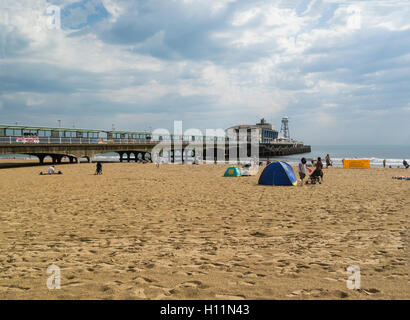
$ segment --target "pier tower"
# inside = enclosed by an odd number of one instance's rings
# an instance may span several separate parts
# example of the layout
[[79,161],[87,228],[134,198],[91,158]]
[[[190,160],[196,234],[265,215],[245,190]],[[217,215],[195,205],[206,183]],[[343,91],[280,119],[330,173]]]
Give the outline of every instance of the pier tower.
[[284,117],[282,118],[281,127],[281,133],[283,137],[289,140],[290,140],[289,125],[288,126],[289,120],[289,118],[288,117]]

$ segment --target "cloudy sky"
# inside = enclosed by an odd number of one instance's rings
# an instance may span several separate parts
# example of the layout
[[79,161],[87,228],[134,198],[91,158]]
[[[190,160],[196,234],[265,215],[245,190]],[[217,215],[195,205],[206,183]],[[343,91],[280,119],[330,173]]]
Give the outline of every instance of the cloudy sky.
[[109,129],[141,130],[173,127],[173,120],[182,120],[184,129],[226,128],[232,125],[257,122],[262,116],[279,129],[281,116],[289,116],[291,136],[310,144],[410,144],[410,1],[270,0],[81,0],[0,0],[0,123],[57,126],[60,119],[65,127]]

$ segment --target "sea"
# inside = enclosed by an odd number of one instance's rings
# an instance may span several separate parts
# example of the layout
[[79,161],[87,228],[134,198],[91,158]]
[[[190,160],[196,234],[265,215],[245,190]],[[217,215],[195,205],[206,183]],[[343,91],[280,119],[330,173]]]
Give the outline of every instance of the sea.
[[[383,167],[383,161],[385,158],[387,167],[391,166],[393,168],[402,167],[403,160],[406,159],[410,164],[410,145],[312,145],[310,153],[291,155],[279,157],[270,157],[269,161],[277,160],[287,162],[292,165],[297,165],[302,157],[305,157],[309,163],[311,159],[316,159],[321,156],[323,160],[327,154],[329,154],[334,167],[342,167],[342,159],[370,159],[370,166],[376,168]],[[105,154],[101,154],[94,157],[93,161],[115,162],[119,162],[119,155],[116,153],[109,153]],[[38,159],[34,156],[22,155],[2,155],[0,158],[5,159]],[[263,162],[268,160],[267,158],[259,158]]]

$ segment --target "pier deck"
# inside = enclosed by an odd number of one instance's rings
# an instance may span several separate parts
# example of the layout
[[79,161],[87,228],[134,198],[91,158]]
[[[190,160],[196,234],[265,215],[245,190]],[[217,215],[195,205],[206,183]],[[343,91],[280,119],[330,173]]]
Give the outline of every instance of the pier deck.
[[[153,149],[160,143],[164,143],[164,141],[143,140],[127,139],[116,139],[109,142],[87,139],[66,138],[48,139],[39,139],[37,143],[22,143],[8,137],[0,140],[0,155],[13,154],[24,154],[37,156],[42,164],[45,157],[50,156],[54,163],[60,163],[63,157],[68,157],[71,163],[78,162],[78,159],[85,158],[90,162],[95,155],[114,152],[120,154],[120,161],[127,161],[150,158]],[[246,142],[237,142],[233,145],[228,143],[208,142],[199,141],[195,142],[181,141],[177,142],[173,141],[168,146],[164,145],[164,150],[170,151],[173,157],[174,151],[183,150],[190,150],[194,149],[202,159],[213,160],[214,156],[223,152],[228,159],[230,148],[246,148],[248,156],[250,154],[251,144]],[[289,142],[277,142],[279,143],[259,144],[259,157],[265,157],[282,156],[286,155],[310,152],[311,148],[302,144],[297,144]]]

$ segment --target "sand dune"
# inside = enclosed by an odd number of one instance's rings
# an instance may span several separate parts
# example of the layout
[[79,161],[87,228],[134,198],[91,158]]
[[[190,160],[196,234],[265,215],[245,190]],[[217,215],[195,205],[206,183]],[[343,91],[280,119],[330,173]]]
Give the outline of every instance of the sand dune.
[[[95,164],[67,165],[56,167],[65,173],[60,176],[41,176],[37,174],[48,166],[0,169],[0,232],[0,298],[7,299],[316,299],[410,299],[409,262],[410,181],[398,181],[390,178],[396,175],[410,175],[410,170],[398,169],[351,170],[335,168],[326,169],[324,184],[299,187],[273,187],[257,185],[257,177],[222,178],[225,166],[164,165],[159,168],[149,164],[104,164],[102,177],[93,175]],[[61,268],[61,290],[49,290],[46,285],[47,267],[53,264]],[[348,265],[358,265],[361,270],[361,290],[349,290],[346,286]]]

